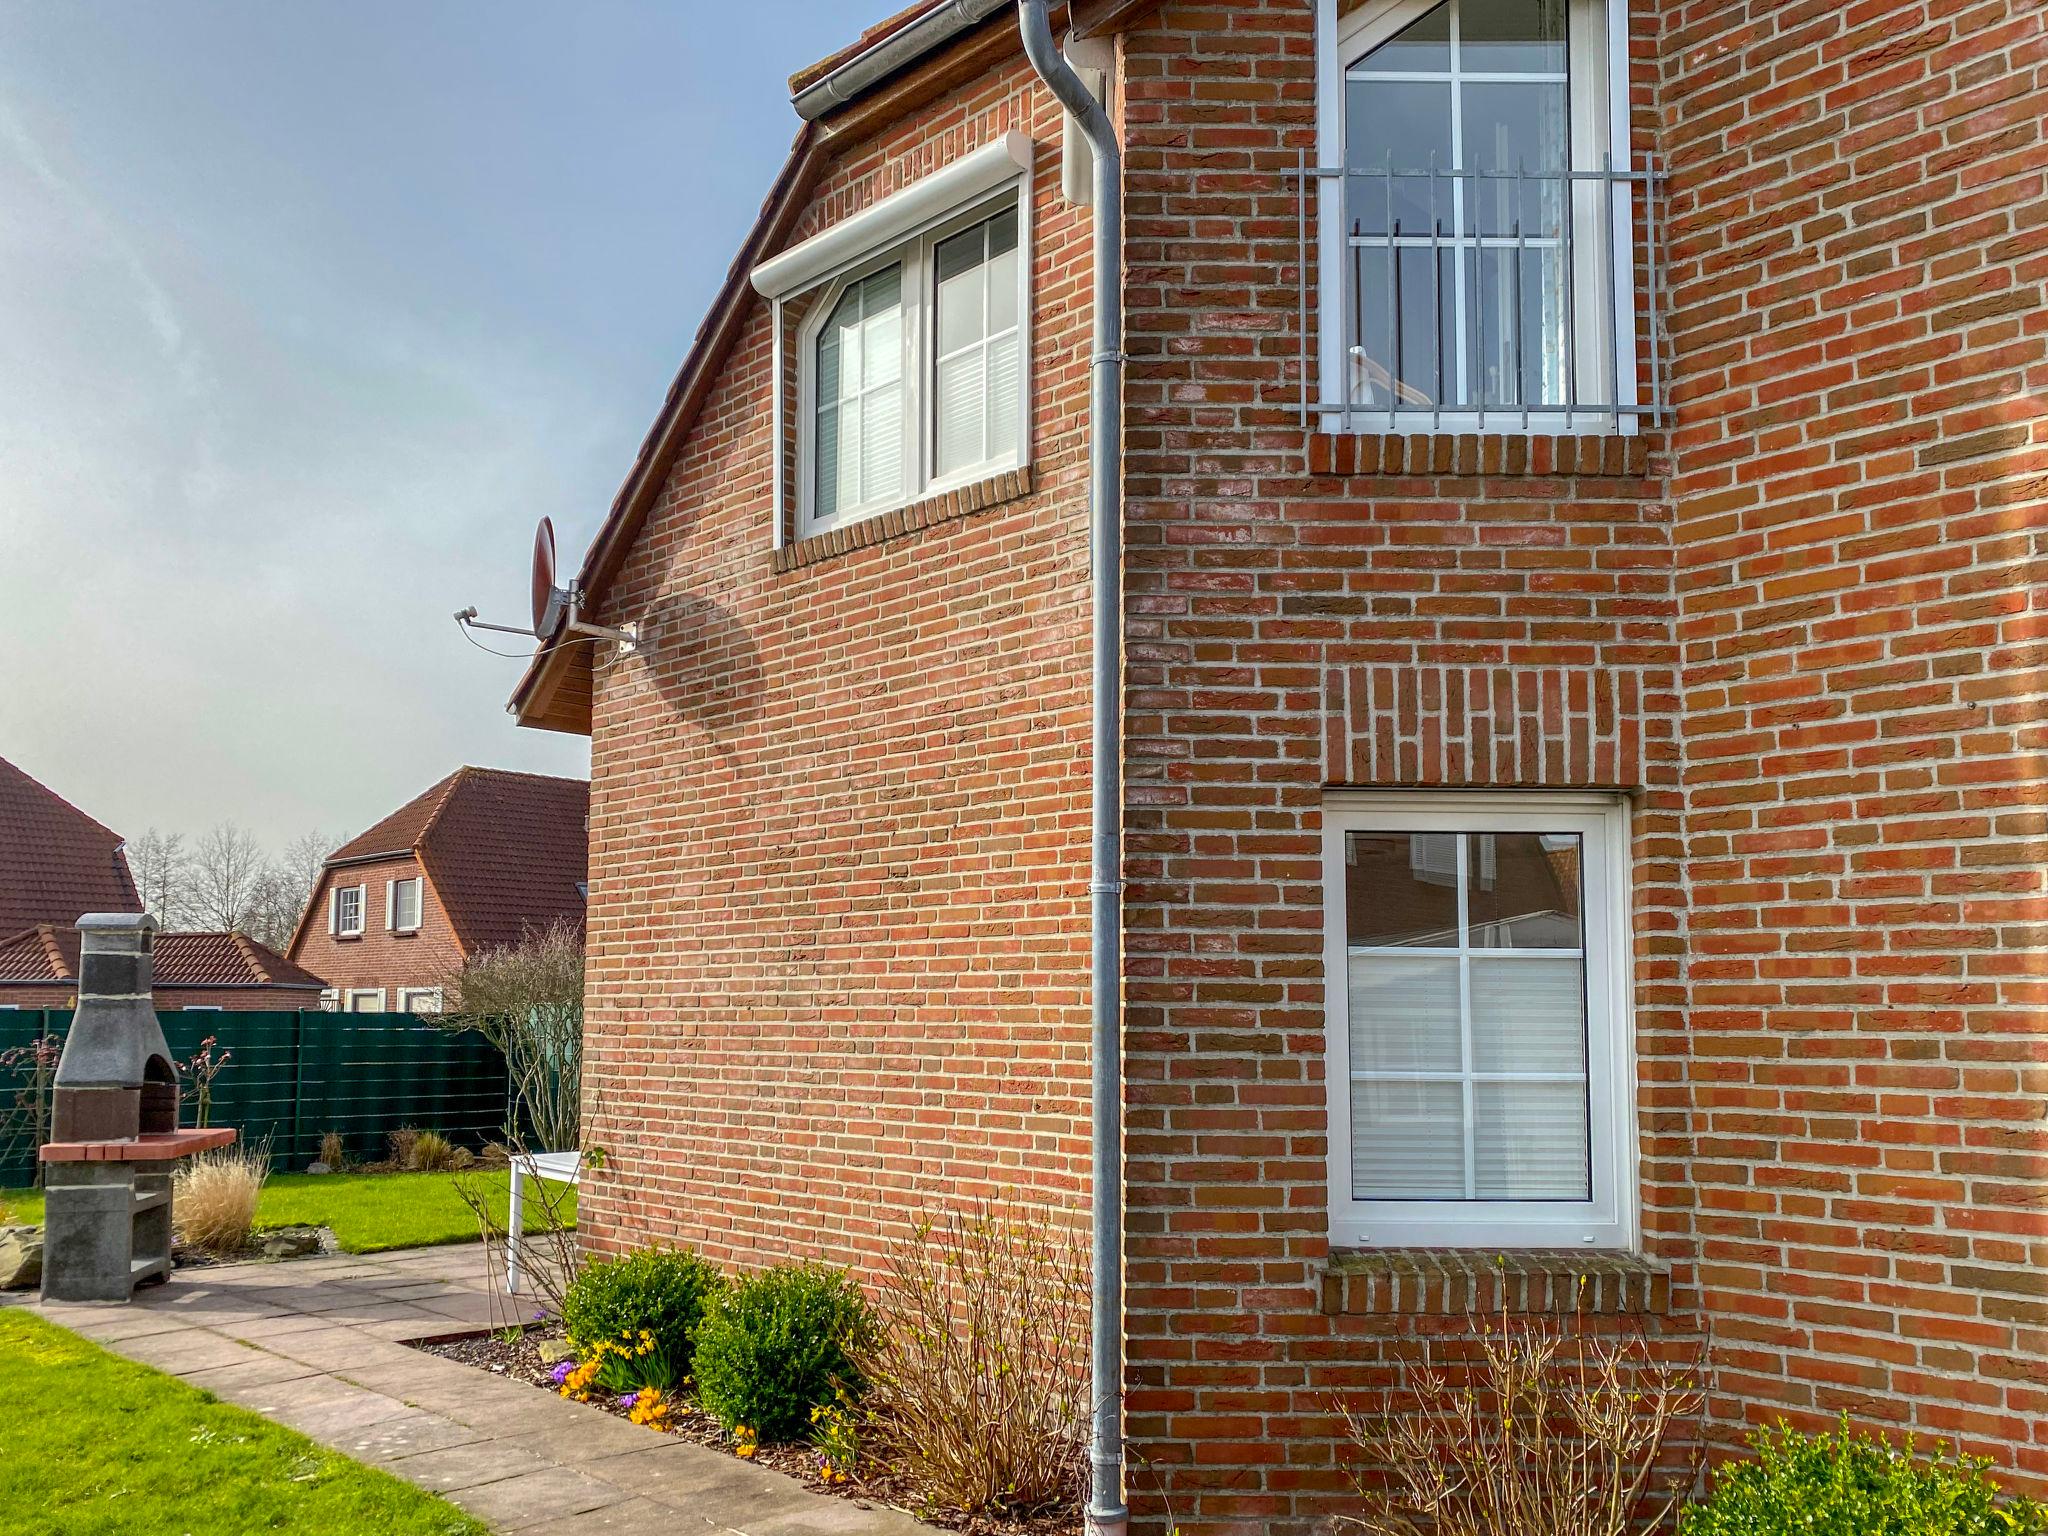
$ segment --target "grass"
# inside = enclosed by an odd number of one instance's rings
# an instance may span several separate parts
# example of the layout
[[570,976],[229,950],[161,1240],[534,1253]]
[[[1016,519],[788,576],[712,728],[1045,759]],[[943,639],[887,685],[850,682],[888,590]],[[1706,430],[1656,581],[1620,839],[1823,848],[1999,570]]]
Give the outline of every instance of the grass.
[[50,1536],[244,1536],[248,1533],[376,1532],[383,1536],[487,1536],[486,1528],[431,1494],[316,1445],[298,1434],[143,1366],[128,1362],[19,1308],[0,1312],[0,1380],[7,1381],[7,1432],[0,1440],[0,1531]]
[[[510,1176],[504,1171],[465,1174],[272,1175],[263,1188],[256,1219],[258,1229],[303,1224],[330,1227],[343,1251],[360,1254],[473,1240],[479,1236],[476,1220],[455,1189],[457,1177],[482,1181],[490,1190],[495,1209],[504,1213]],[[39,1224],[43,1218],[41,1191],[0,1191],[0,1206],[13,1208],[13,1222]],[[537,1201],[529,1186],[525,1226],[529,1234],[543,1230]],[[567,1215],[573,1219],[575,1191],[561,1188]]]

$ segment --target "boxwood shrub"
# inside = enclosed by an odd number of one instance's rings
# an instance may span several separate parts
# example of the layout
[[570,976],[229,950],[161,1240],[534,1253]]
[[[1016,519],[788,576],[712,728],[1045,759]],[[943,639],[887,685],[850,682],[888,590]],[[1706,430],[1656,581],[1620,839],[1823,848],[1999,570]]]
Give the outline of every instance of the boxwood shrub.
[[586,1263],[563,1298],[569,1345],[582,1355],[604,1340],[635,1340],[643,1330],[652,1335],[669,1380],[679,1381],[687,1374],[705,1315],[727,1284],[719,1270],[688,1249],[648,1249],[616,1259]]
[[776,1267],[739,1282],[720,1296],[701,1330],[693,1364],[699,1402],[729,1431],[745,1425],[762,1441],[787,1441],[808,1435],[814,1410],[832,1403],[839,1394],[858,1396],[862,1383],[853,1356],[872,1342],[876,1323],[859,1287],[845,1271],[809,1264]]
[[1974,1536],[2040,1536],[2048,1531],[2048,1512],[2029,1502],[2001,1503],[1982,1463],[1946,1454],[1916,1460],[1910,1452],[1868,1435],[1852,1435],[1845,1421],[1837,1433],[1807,1436],[1786,1426],[1751,1437],[1757,1459],[1729,1465],[1716,1473],[1709,1498],[1685,1511],[1680,1536]]

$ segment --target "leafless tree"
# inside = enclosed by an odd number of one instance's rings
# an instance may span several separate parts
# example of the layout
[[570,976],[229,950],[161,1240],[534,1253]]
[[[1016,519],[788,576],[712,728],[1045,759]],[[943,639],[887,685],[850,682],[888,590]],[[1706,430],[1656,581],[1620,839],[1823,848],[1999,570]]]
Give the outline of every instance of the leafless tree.
[[191,881],[191,855],[182,833],[163,833],[152,826],[142,837],[126,844],[125,852],[145,911],[167,928],[180,924]]
[[192,852],[187,900],[178,925],[200,931],[249,931],[270,864],[253,835],[233,822],[222,822],[202,836]]
[[316,886],[334,842],[324,833],[312,832],[292,841],[278,858],[267,865],[257,880],[244,931],[259,942],[281,951],[288,946]]
[[541,933],[528,932],[517,945],[480,951],[446,979],[444,1027],[479,1031],[504,1053],[520,1115],[543,1151],[575,1150],[580,1147],[580,1078],[584,989],[584,946],[581,932],[564,923]]

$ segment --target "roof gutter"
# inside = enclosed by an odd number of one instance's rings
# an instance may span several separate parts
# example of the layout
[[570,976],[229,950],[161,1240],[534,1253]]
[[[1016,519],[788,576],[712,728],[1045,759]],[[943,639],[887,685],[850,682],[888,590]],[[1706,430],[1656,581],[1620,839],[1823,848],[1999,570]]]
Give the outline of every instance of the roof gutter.
[[1093,651],[1091,936],[1092,1090],[1091,1183],[1093,1222],[1091,1483],[1087,1525],[1096,1536],[1124,1536],[1129,1524],[1123,1478],[1123,1214],[1121,944],[1122,861],[1122,775],[1121,400],[1123,372],[1121,149],[1110,117],[1055,46],[1046,0],[1017,0],[1023,44],[1031,65],[1066,110],[1077,120],[1093,152],[1094,330],[1091,382],[1090,488]]
[[810,123],[855,100],[883,80],[968,31],[1005,7],[1009,0],[946,0],[798,92],[791,103],[800,118]]

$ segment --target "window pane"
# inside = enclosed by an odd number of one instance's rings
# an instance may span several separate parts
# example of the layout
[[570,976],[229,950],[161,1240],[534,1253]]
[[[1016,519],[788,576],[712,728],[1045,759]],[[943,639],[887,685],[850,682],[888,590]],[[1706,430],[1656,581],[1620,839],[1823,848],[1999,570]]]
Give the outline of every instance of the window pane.
[[938,269],[937,301],[938,309],[937,344],[941,358],[981,339],[985,333],[985,303],[983,246],[984,230],[979,227],[941,243],[937,251]]
[[1470,999],[1474,1070],[1485,1074],[1506,1072],[1585,1075],[1587,1070],[1583,962],[1576,959],[1474,957],[1470,963]]
[[1347,350],[1353,403],[1384,408],[1418,408],[1457,400],[1460,392],[1455,341],[1456,248],[1447,244],[1437,250],[1436,281],[1431,280],[1431,247],[1403,245],[1391,252],[1380,246],[1352,249],[1353,333]]
[[1347,835],[1346,912],[1348,942],[1354,946],[1423,946],[1454,948],[1458,943],[1456,834],[1352,833]]
[[862,326],[861,383],[864,390],[896,381],[902,373],[903,323],[900,299],[893,299],[877,308],[872,300]]
[[1581,947],[1580,840],[1576,835],[1473,834],[1468,842],[1470,943],[1477,948],[1576,948]]
[[1453,226],[1453,190],[1450,182],[1423,175],[1391,175],[1387,173],[1442,171],[1453,168],[1450,84],[1446,83],[1371,80],[1350,82],[1347,88],[1347,226],[1353,233],[1384,234],[1391,228],[1408,235],[1427,235],[1439,219],[1447,233]]
[[866,393],[861,403],[860,432],[860,501],[869,502],[900,494],[902,483],[903,453],[903,393],[900,381]]
[[1353,1192],[1354,1199],[1464,1199],[1466,1194],[1463,1107],[1463,1088],[1457,1083],[1365,1082],[1351,1085]]
[[841,472],[839,434],[840,411],[836,406],[821,405],[817,415],[816,428],[817,471],[816,478],[816,514],[825,517],[832,515],[840,504]]
[[1477,1083],[1475,1090],[1475,1194],[1478,1199],[1583,1201],[1591,1198],[1586,1092],[1580,1084],[1516,1083]]
[[1352,1072],[1461,1072],[1463,1057],[1458,962],[1455,958],[1355,955],[1349,965],[1350,1068]]
[[1495,174],[1466,181],[1467,228],[1485,236],[1561,239],[1569,193],[1564,172],[1570,169],[1566,89],[1563,84],[1466,82],[1462,89],[1464,168]]
[[1460,0],[1460,68],[1473,73],[1562,73],[1566,70],[1567,0]]
[[992,341],[987,350],[988,387],[987,392],[988,422],[985,455],[991,460],[1013,457],[1019,453],[1021,428],[1021,337],[1014,329]]
[[1352,68],[1370,72],[1403,71],[1424,71],[1445,72],[1449,69],[1450,3],[1436,7],[1371,52]]
[[[1010,227],[1008,244],[997,249],[990,259],[988,267],[989,301],[989,330],[993,334],[1017,327],[1019,310],[1019,255],[1016,244],[1016,215],[1005,215]],[[992,230],[992,242],[997,238]]]
[[958,471],[981,461],[984,457],[982,437],[985,417],[984,360],[981,349],[974,349],[940,361],[937,366],[937,438],[936,469],[941,475]]

